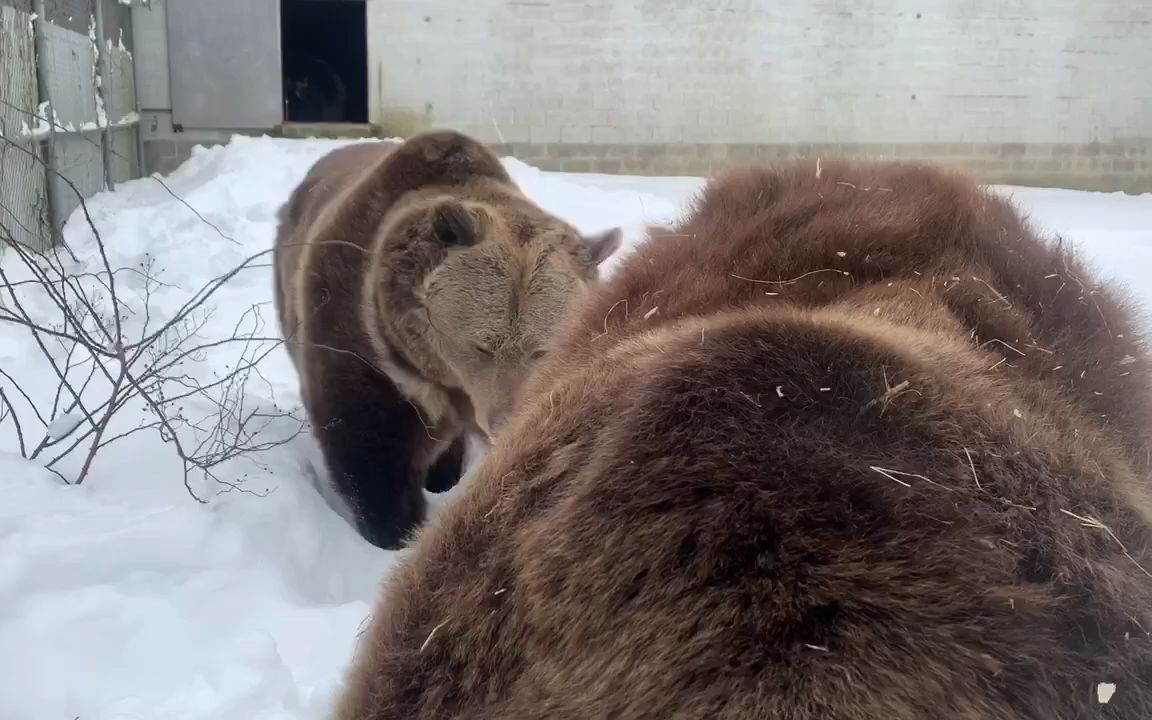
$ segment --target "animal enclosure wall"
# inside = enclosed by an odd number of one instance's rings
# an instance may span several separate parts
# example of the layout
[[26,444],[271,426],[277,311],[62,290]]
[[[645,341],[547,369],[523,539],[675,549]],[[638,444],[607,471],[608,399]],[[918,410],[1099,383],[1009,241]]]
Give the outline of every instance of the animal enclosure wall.
[[370,119],[397,133],[430,126],[453,126],[506,146],[527,161],[554,169],[698,174],[745,159],[830,154],[935,158],[973,170],[989,180],[1108,189],[1152,189],[1152,2],[1141,0],[779,0],[548,0],[369,0]]
[[[40,103],[34,68],[34,46],[28,13],[18,11],[15,7],[0,5],[0,238],[11,236],[15,241],[27,244],[38,243],[47,230],[46,177],[39,155],[39,143],[30,137],[29,110],[35,111]],[[0,240],[0,253],[4,244]]]
[[81,201],[102,189],[139,175],[136,99],[134,87],[129,7],[117,0],[0,0],[0,241],[18,241],[38,248],[48,245]]

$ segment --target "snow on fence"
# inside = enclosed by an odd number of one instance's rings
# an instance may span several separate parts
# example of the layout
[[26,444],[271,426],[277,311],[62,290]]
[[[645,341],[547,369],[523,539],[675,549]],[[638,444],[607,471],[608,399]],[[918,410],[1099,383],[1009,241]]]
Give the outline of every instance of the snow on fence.
[[297,410],[255,397],[248,384],[268,385],[259,365],[284,342],[269,326],[265,302],[215,304],[215,294],[240,275],[266,277],[270,247],[243,248],[241,241],[225,236],[157,176],[155,185],[237,251],[231,265],[193,289],[168,275],[167,262],[147,251],[132,254],[136,232],[117,233],[117,221],[107,208],[115,196],[91,197],[141,173],[129,0],[0,0],[0,253],[0,455],[14,452],[54,473],[66,484],[79,485],[88,477],[97,453],[140,434],[155,434],[171,449],[189,495],[202,502],[219,488],[238,489],[246,474],[231,465],[237,460],[252,468],[253,456],[292,440],[305,429]]
[[61,226],[85,198],[140,174],[139,134],[128,4],[115,0],[26,0],[13,5],[0,0],[0,239],[43,250],[59,242]]

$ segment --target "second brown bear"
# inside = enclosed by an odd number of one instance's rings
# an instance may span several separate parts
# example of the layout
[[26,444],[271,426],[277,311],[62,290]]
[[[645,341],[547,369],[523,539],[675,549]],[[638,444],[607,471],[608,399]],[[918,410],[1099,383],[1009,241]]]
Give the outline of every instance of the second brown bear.
[[517,414],[458,501],[449,505],[393,571],[332,718],[343,720],[585,720],[589,718],[748,720],[1146,720],[1152,716],[1152,504],[1148,462],[1152,368],[1131,309],[1066,248],[1037,238],[1009,203],[964,177],[927,166],[823,161],[735,170],[711,181],[680,224],[652,234],[555,336],[550,357],[535,373]]
[[302,397],[336,491],[348,505],[364,538],[383,548],[399,548],[425,516],[424,488],[444,490],[460,477],[467,434],[494,434],[516,401],[522,380],[569,304],[587,286],[597,281],[599,264],[616,251],[622,237],[618,227],[590,237],[539,207],[520,191],[494,154],[477,141],[453,131],[420,134],[403,143],[367,142],[340,148],[317,161],[282,209],[275,251],[276,294],[282,331],[300,376]]

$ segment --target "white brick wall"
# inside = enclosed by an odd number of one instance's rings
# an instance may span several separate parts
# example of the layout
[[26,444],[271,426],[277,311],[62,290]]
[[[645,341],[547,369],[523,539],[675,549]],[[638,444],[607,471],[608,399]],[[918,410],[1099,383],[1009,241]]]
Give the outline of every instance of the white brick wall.
[[1152,0],[368,0],[371,121],[389,123],[403,117],[461,129],[488,141],[606,143],[680,142],[759,143],[825,142],[1074,143],[1152,138]]

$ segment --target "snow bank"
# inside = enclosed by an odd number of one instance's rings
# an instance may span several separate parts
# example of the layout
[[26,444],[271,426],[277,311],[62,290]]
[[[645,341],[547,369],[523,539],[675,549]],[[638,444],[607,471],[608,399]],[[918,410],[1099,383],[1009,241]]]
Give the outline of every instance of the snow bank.
[[1089,193],[1056,189],[1005,187],[999,189],[1011,197],[1026,211],[1037,228],[1048,235],[1059,235],[1080,247],[1092,265],[1106,277],[1122,285],[1152,308],[1152,194],[1133,196],[1122,193]]
[[[223,467],[221,476],[265,497],[236,492],[216,495],[211,484],[199,486],[210,502],[198,505],[185,492],[173,452],[153,433],[136,434],[101,453],[82,487],[65,487],[57,477],[13,454],[17,446],[11,425],[0,425],[0,652],[7,662],[0,678],[0,720],[110,720],[272,718],[288,720],[323,717],[381,581],[398,554],[380,551],[362,541],[314,488],[316,445],[306,436],[251,459]],[[236,138],[228,146],[199,150],[163,183],[141,178],[89,202],[94,222],[108,246],[113,268],[155,262],[165,284],[152,295],[153,322],[169,317],[198,286],[272,244],[276,209],[314,161],[341,141]],[[1041,225],[1080,242],[1101,267],[1152,300],[1152,198],[1042,190],[1010,189]],[[646,223],[669,221],[702,181],[692,178],[637,178],[547,173],[506,158],[512,176],[543,206],[589,232],[620,223],[630,243],[639,238]],[[269,267],[261,266],[239,274],[214,297],[204,337],[228,333],[252,304],[262,303],[266,333],[276,335]],[[55,385],[23,332],[0,324],[0,366],[27,381],[37,403],[50,397]],[[278,349],[261,364],[265,383],[248,388],[254,404],[298,405],[295,376],[285,353]],[[66,238],[84,264],[96,261],[94,238],[78,213],[66,228]],[[207,356],[187,371],[207,378],[235,359],[223,352]],[[133,308],[143,307],[143,283],[124,278],[122,291]],[[51,425],[60,433],[76,418],[66,416]],[[134,315],[125,322],[134,329],[144,321]]]
[[[160,718],[318,718],[324,715],[383,576],[398,555],[369,546],[331,509],[314,486],[318,450],[306,435],[253,459],[224,465],[221,477],[267,497],[235,492],[218,495],[210,482],[194,486],[210,502],[200,506],[184,491],[178,459],[153,432],[140,433],[103,450],[82,487],[67,487],[54,475],[19,458],[13,428],[6,423],[0,429],[0,529],[0,656],[8,661],[0,678],[0,720],[115,720]],[[152,261],[165,284],[151,295],[151,328],[172,316],[197,288],[273,244],[276,210],[314,161],[343,141],[237,138],[229,146],[196,150],[192,158],[164,180],[138,179],[94,198],[87,205],[114,267],[139,267]],[[509,158],[508,169],[541,204],[588,232],[620,223],[634,241],[647,223],[674,213],[676,204],[636,189],[604,190],[554,178]],[[227,335],[253,304],[261,304],[265,334],[277,335],[268,259],[238,275],[213,296],[204,338]],[[38,405],[49,407],[56,383],[24,331],[0,323],[0,366],[23,383]],[[296,379],[286,353],[278,348],[260,364],[267,383],[250,383],[251,403],[298,406]],[[66,227],[65,238],[85,266],[99,264],[95,238],[78,210]],[[236,357],[221,349],[186,370],[203,380],[223,371]],[[142,310],[145,289],[139,277],[118,274],[119,292],[131,309]],[[46,431],[62,435],[78,418],[61,414]],[[134,408],[109,431],[123,431],[138,422],[142,408]],[[48,298],[30,296],[32,315],[49,312]],[[13,280],[28,279],[9,256],[4,263]],[[125,318],[129,334],[143,329],[141,315]],[[66,476],[78,469],[75,461],[60,468]]]

